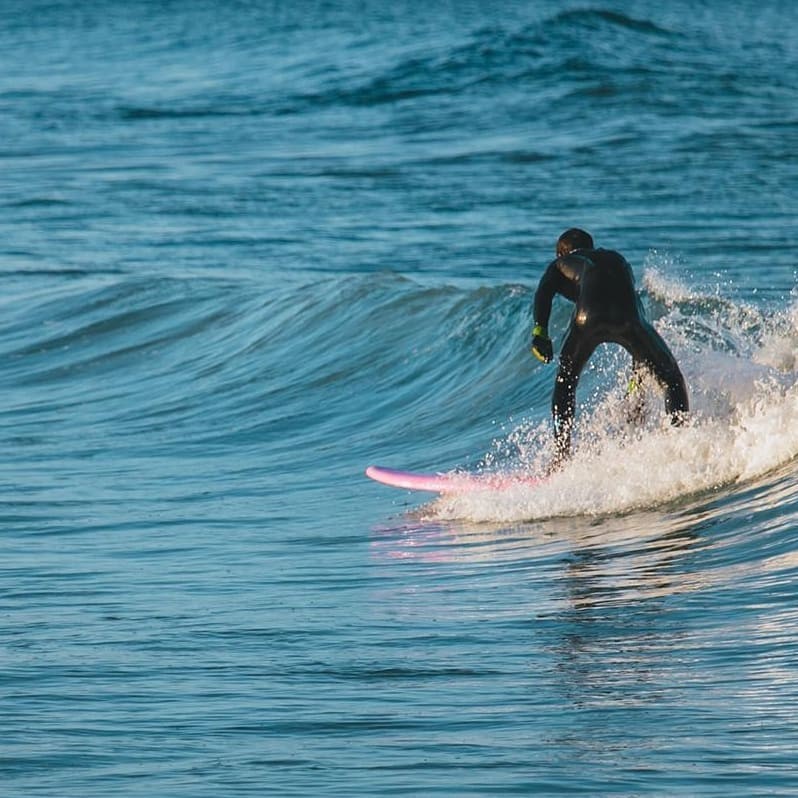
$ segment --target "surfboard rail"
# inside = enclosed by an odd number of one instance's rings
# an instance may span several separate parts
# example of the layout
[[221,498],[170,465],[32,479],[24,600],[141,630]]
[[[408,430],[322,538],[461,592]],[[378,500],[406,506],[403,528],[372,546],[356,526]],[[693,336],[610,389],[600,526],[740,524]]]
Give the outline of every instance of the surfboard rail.
[[415,472],[390,468],[372,464],[365,470],[365,475],[376,482],[395,488],[444,494],[468,493],[481,490],[501,491],[519,485],[534,485],[540,482],[541,478],[509,474],[478,474],[466,472]]

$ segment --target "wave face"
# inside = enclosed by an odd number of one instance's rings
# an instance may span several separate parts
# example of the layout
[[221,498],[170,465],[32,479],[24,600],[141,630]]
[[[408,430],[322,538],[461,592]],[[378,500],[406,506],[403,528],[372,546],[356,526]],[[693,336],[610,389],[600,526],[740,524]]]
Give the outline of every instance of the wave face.
[[[794,794],[798,537],[798,308],[795,295],[796,32],[787,3],[519,2],[476,3],[154,2],[10,2],[0,7],[0,269],[0,403],[1,691],[4,696],[0,770],[6,790],[18,795],[279,795]],[[363,478],[366,465],[544,475],[552,458],[550,399],[555,373],[528,355],[533,293],[561,231],[576,224],[630,259],[648,315],[675,352],[689,385],[692,413],[684,429],[667,426],[657,385],[626,396],[630,358],[615,346],[600,347],[580,381],[574,459],[539,486],[440,498],[389,490]],[[569,322],[570,306],[557,301],[550,326],[558,344]]]

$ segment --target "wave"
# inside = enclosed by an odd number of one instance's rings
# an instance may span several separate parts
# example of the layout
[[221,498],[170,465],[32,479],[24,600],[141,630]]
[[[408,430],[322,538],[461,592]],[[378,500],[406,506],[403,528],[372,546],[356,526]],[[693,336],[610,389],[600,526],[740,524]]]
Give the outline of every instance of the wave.
[[[533,288],[523,285],[426,284],[388,272],[313,279],[300,275],[277,286],[252,280],[145,278],[114,275],[79,277],[27,276],[25,307],[10,303],[0,333],[0,348],[7,364],[3,378],[15,427],[35,426],[42,413],[66,413],[65,430],[90,424],[94,439],[106,434],[144,449],[154,441],[184,449],[264,448],[273,462],[290,457],[297,467],[320,468],[317,452],[328,451],[328,462],[360,471],[369,462],[428,470],[454,467],[545,474],[552,456],[549,405],[555,368],[540,366],[527,352]],[[653,255],[641,286],[652,319],[674,349],[689,385],[692,413],[688,427],[675,430],[666,425],[658,386],[643,387],[644,410],[632,425],[626,389],[629,356],[618,347],[601,346],[580,381],[574,460],[537,490],[519,489],[500,496],[449,498],[434,505],[437,516],[506,521],[574,514],[616,514],[755,479],[798,455],[798,306],[761,307],[686,288],[655,267],[667,261]],[[563,303],[555,305],[551,328],[563,330],[571,310]]]
[[[641,419],[625,393],[629,358],[617,348],[609,347],[589,369],[592,386],[579,386],[582,399],[574,459],[534,489],[520,485],[508,492],[443,498],[432,506],[433,517],[509,522],[573,515],[608,515],[681,501],[688,497],[729,489],[757,479],[793,461],[798,454],[798,360],[798,304],[777,310],[760,308],[711,295],[701,295],[651,270],[645,280],[647,298],[655,310],[658,302],[663,313],[655,323],[671,343],[685,374],[691,398],[691,419],[684,428],[671,428],[662,413],[661,390],[650,382],[644,389],[645,416]],[[519,425],[497,440],[480,465],[485,469],[544,476],[551,456],[551,435],[547,422],[536,420]]]
[[[292,102],[299,107],[342,105],[370,107],[472,92],[494,91],[499,84],[529,91],[534,85],[551,93],[550,83],[554,78],[560,87],[554,94],[580,93],[581,85],[572,86],[570,82],[599,74],[616,75],[626,71],[650,73],[650,46],[672,47],[679,34],[645,19],[638,19],[610,10],[597,8],[560,12],[529,23],[481,26],[462,33],[459,41],[449,38],[444,46],[435,39],[419,52],[398,53],[392,61],[367,55],[378,41],[357,44],[366,59],[381,66],[376,70],[345,69],[332,76],[314,91],[295,94]],[[606,42],[617,38],[618,50],[610,69],[606,69]],[[600,43],[595,47],[591,46],[594,39]]]
[[597,8],[572,9],[561,12],[552,17],[549,24],[558,31],[604,30],[614,28],[624,33],[632,32],[670,38],[678,35],[672,30],[657,24],[649,20],[632,17],[616,11]]
[[[388,273],[376,275],[294,280],[277,287],[253,281],[157,278],[99,275],[58,280],[58,275],[27,275],[19,278],[26,301],[10,303],[0,330],[0,348],[5,358],[4,383],[16,426],[36,425],[35,409],[64,414],[64,430],[90,425],[93,439],[105,433],[146,449],[149,439],[181,448],[268,446],[271,457],[292,453],[305,463],[343,438],[366,454],[380,439],[393,441],[402,430],[417,452],[459,428],[467,441],[476,418],[491,418],[507,404],[495,389],[501,381],[510,393],[516,378],[502,366],[520,345],[517,317],[528,310],[529,292],[517,285],[463,290],[452,286],[426,286]],[[471,448],[467,442],[452,448],[450,460]]]

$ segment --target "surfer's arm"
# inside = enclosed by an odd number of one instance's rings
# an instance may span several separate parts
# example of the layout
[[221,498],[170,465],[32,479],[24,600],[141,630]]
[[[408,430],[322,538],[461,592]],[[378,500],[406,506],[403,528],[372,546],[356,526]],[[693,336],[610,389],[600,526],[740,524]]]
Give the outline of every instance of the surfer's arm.
[[540,327],[546,335],[554,297],[557,293],[566,295],[566,281],[559,264],[559,258],[548,266],[538,285],[534,300],[534,312],[535,328]]
[[548,325],[554,296],[558,293],[563,293],[563,282],[564,278],[559,268],[558,261],[556,260],[549,265],[539,283],[534,300],[534,327],[532,333],[533,339],[531,351],[534,356],[546,364],[553,359],[553,347],[548,332]]

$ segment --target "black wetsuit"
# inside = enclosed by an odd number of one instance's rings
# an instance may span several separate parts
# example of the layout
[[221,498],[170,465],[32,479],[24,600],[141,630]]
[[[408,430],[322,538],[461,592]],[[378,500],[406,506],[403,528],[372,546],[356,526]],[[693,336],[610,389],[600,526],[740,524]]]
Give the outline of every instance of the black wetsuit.
[[581,371],[597,346],[603,343],[615,343],[625,348],[632,355],[634,369],[649,369],[665,389],[665,406],[674,424],[679,424],[689,407],[685,382],[674,357],[661,337],[645,318],[640,300],[635,290],[633,272],[627,261],[618,252],[602,249],[581,249],[555,259],[548,267],[539,284],[534,301],[535,323],[547,330],[554,294],[560,294],[575,303],[576,307],[560,356],[559,368],[552,399],[552,408],[558,459],[569,455],[571,431],[575,412],[575,393]]

